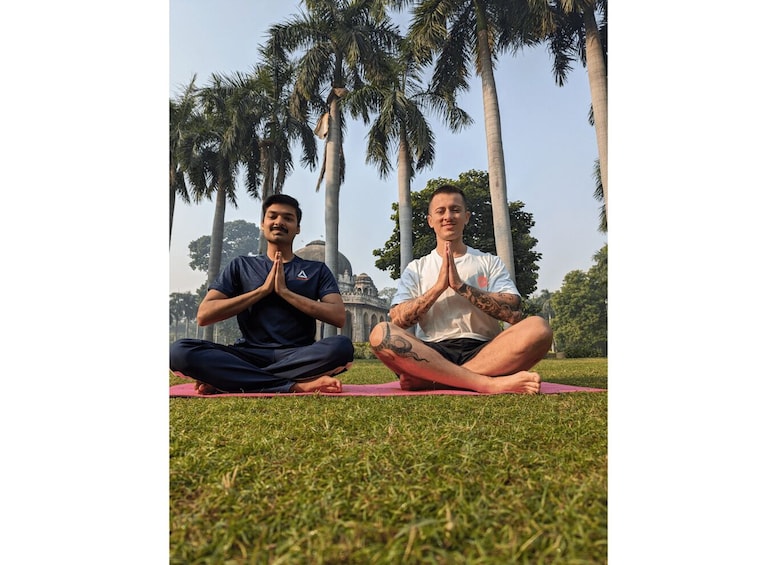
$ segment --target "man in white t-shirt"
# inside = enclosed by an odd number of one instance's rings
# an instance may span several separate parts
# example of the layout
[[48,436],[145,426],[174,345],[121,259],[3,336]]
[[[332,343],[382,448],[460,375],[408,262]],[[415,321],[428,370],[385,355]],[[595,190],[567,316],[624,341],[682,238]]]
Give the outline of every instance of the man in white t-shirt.
[[[528,371],[543,358],[551,347],[552,332],[547,322],[539,316],[522,317],[520,295],[500,258],[469,247],[463,242],[463,231],[471,216],[462,190],[449,184],[435,189],[430,201],[427,220],[436,235],[437,247],[428,255],[411,262],[403,272],[389,313],[391,321],[378,324],[370,334],[370,345],[377,357],[399,376],[401,387],[406,390],[420,390],[440,388],[459,388],[485,393],[511,392],[529,394],[538,394],[541,380],[539,374]],[[510,326],[501,330],[500,321]],[[415,325],[415,334],[406,330]]]

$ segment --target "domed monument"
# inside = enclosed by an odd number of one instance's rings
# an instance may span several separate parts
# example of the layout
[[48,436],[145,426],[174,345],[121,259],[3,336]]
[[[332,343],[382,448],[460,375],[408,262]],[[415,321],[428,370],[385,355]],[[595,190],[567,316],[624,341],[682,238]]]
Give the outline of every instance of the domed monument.
[[[294,251],[296,255],[304,259],[325,262],[325,242],[321,240],[314,240],[306,245],[305,247]],[[345,274],[346,270],[349,274],[353,272],[350,261],[341,253],[338,253],[338,268],[335,274],[336,276]]]
[[[389,301],[378,296],[378,291],[371,278],[365,272],[353,277],[351,263],[342,253],[338,253],[338,266],[336,275],[338,286],[346,308],[346,322],[343,328],[338,328],[336,333],[350,337],[353,342],[368,342],[370,331],[380,322],[388,320],[388,313]],[[315,240],[300,249],[293,251],[296,255],[304,259],[325,262],[325,241]],[[323,324],[318,321],[317,332],[317,339],[321,338],[323,334]]]

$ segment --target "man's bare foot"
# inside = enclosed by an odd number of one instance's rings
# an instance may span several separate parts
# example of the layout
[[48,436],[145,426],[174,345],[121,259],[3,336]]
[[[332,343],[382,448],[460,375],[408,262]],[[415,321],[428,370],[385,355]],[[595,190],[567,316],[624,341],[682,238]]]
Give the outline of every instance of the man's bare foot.
[[[531,394],[539,394],[541,379],[538,373],[525,371],[511,375],[495,377],[489,377],[487,386],[477,392],[488,394],[510,393]],[[433,390],[476,390],[450,386],[442,383],[436,382],[405,374],[399,374],[400,389],[408,391]]]
[[428,390],[432,388],[432,382],[409,375],[403,373],[399,375],[400,388],[405,391]]
[[524,394],[538,394],[540,390],[541,379],[538,373],[534,372],[522,371],[512,375],[493,377],[490,383],[494,389],[482,392],[498,393],[505,393],[510,392]]
[[340,380],[336,378],[328,376],[322,376],[312,380],[295,383],[290,390],[295,393],[308,392],[342,393],[342,384]]
[[211,385],[199,381],[195,381],[195,390],[198,394],[203,395],[211,395],[220,393],[221,391]]
[[400,389],[407,391],[432,390],[455,390],[457,388],[440,383],[405,374],[399,374]]

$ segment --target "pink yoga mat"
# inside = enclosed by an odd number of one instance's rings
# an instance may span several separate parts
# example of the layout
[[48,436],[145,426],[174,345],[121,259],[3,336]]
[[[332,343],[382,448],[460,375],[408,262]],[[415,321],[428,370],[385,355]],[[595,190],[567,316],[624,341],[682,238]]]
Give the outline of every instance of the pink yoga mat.
[[[200,395],[195,392],[193,383],[185,383],[171,386],[169,396],[174,397],[190,397],[207,398],[230,397],[264,397],[318,395],[335,397],[342,396],[406,396],[429,395],[477,395],[482,393],[462,390],[443,390],[405,391],[400,388],[399,380],[380,384],[343,384],[343,393],[322,393],[318,392],[306,393],[222,393],[215,395]],[[541,382],[540,394],[554,394],[574,392],[604,392],[606,389],[601,389],[560,384]]]

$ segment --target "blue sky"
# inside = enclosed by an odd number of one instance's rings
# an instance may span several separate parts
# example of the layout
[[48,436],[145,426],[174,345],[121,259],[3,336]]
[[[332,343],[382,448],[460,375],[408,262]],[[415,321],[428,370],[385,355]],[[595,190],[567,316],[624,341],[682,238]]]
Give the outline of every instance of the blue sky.
[[[551,71],[549,56],[544,46],[500,59],[496,72],[507,173],[508,200],[521,200],[536,222],[530,233],[538,240],[536,250],[543,255],[539,264],[538,289],[558,290],[566,273],[575,269],[587,270],[592,265],[592,256],[607,242],[606,235],[597,232],[599,203],[594,200],[593,166],[597,153],[594,129],[587,122],[590,94],[585,70],[577,67],[564,87],[556,86]],[[171,0],[170,5],[170,97],[175,97],[196,73],[198,86],[206,84],[212,73],[249,71],[257,61],[257,46],[264,40],[270,25],[280,22],[296,13],[296,3],[276,2],[270,3],[235,0]],[[345,138],[346,178],[340,192],[340,251],[348,257],[357,273],[365,272],[372,277],[378,289],[397,285],[388,274],[375,268],[372,250],[383,247],[392,232],[391,205],[398,197],[395,175],[381,181],[375,168],[364,163],[366,126],[350,119]],[[470,127],[456,134],[437,126],[436,160],[432,168],[419,173],[411,185],[413,190],[423,189],[430,178],[457,178],[460,173],[472,169],[487,170],[480,79],[473,76],[468,90],[459,103],[475,121]],[[170,292],[193,291],[205,281],[205,273],[189,269],[188,242],[210,233],[213,216],[213,202],[188,205],[179,202],[176,206],[170,257]],[[324,236],[324,188],[314,192],[319,170],[311,171],[297,166],[283,190],[299,199],[304,213],[301,233],[294,242],[297,248]],[[226,221],[241,219],[259,223],[259,203],[241,191],[237,209],[228,207]]]

